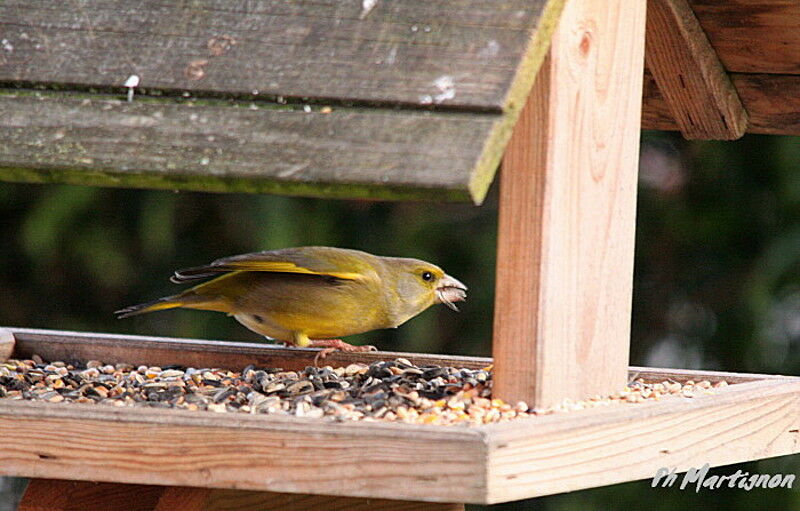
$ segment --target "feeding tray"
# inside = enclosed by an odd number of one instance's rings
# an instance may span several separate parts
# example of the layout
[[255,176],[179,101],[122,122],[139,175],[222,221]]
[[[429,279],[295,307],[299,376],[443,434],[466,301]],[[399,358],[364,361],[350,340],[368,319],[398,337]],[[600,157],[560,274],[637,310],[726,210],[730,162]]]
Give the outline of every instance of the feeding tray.
[[[718,465],[798,452],[798,378],[628,367],[639,129],[678,129],[689,139],[735,140],[745,133],[800,134],[797,3],[762,0],[709,3],[696,0],[537,0],[424,2],[249,2],[242,0],[179,2],[94,0],[78,11],[15,0],[0,5],[0,82],[0,180],[377,199],[483,200],[502,157],[493,346],[493,392],[539,406],[615,391],[634,375],[650,380],[723,380],[732,384],[709,395],[606,407],[471,427],[446,427],[375,422],[333,422],[321,419],[0,400],[1,474],[39,478],[25,496],[32,508],[61,491],[63,484],[43,478],[169,485],[177,496],[188,486],[445,502],[492,503],[653,477],[658,469]],[[14,329],[14,357],[120,363],[241,369],[249,364],[295,370],[311,365],[316,352],[232,343]],[[480,368],[488,359],[387,353],[333,354],[331,365],[404,357],[417,364]],[[112,484],[99,499],[120,495]]]
[[[4,439],[0,468],[2,475],[163,485],[237,489],[442,502],[495,503],[652,477],[660,467],[714,466],[798,452],[800,378],[747,374],[631,367],[630,376],[648,381],[726,381],[731,385],[689,398],[674,398],[559,413],[478,426],[432,426],[385,422],[337,421],[278,415],[258,415],[0,399],[0,434]],[[11,358],[29,358],[36,354],[46,360],[85,361],[95,359],[110,363],[226,368],[240,370],[248,365],[300,370],[312,364],[315,351],[244,343],[65,332],[12,328],[15,343]],[[403,357],[417,365],[439,365],[478,369],[491,364],[491,359],[481,358],[382,352],[332,355],[327,363],[333,366]]]

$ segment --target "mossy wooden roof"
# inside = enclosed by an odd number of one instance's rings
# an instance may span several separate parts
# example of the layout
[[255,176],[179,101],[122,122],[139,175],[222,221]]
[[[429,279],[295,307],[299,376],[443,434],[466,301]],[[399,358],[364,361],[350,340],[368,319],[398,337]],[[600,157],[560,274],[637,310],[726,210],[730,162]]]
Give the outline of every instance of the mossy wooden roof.
[[[253,2],[245,0],[203,0],[190,3],[153,1],[87,0],[58,3],[9,0],[0,5],[0,139],[0,178],[5,180],[219,191],[241,191],[339,197],[469,199],[479,204],[489,188],[512,128],[546,50],[564,0],[452,0],[442,3],[417,0],[364,2],[352,1]],[[689,1],[733,83],[750,120],[746,131],[800,134],[800,2],[776,0]],[[675,106],[664,99],[650,73],[645,74],[643,128],[676,130]],[[122,84],[133,74],[141,78],[134,101],[128,104]]]

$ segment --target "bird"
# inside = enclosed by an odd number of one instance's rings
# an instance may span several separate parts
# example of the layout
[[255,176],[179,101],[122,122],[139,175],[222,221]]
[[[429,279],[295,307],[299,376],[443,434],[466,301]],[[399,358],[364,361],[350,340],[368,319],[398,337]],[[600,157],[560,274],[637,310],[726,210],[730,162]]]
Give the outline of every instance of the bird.
[[467,287],[435,265],[418,259],[376,256],[359,250],[319,246],[307,246],[249,253],[218,259],[209,264],[175,271],[170,280],[175,283],[191,283],[206,280],[180,293],[115,311],[119,319],[150,312],[178,308],[225,312],[250,330],[271,340],[283,342],[290,346],[323,348],[317,355],[315,362],[334,351],[358,352],[375,350],[375,346],[356,346],[342,341],[340,337],[386,328],[396,328],[438,302],[458,312],[455,302],[466,300]]

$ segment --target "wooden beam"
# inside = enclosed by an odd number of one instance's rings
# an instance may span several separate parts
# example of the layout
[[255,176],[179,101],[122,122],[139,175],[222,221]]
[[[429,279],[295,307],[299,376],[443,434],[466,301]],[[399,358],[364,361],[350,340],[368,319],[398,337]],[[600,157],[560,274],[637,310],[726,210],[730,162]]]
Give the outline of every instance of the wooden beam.
[[502,169],[493,355],[495,363],[494,394],[509,401],[523,400],[534,406],[547,406],[566,398],[579,398],[616,391],[625,384],[628,355],[639,131],[643,59],[645,0],[574,0],[567,5],[553,39],[550,55],[545,61],[507,149]]
[[[547,48],[565,0],[510,0],[499,6],[492,0],[373,2],[368,10],[358,2],[321,4],[311,0],[257,5],[245,0],[200,0],[189,5],[144,0],[131,4],[121,0],[89,0],[66,10],[19,0],[0,3],[0,85],[7,87],[0,95],[31,95],[26,89],[54,89],[40,94],[41,104],[19,97],[0,103],[0,120],[14,119],[0,127],[0,180],[204,191],[268,193],[341,198],[467,200],[480,204],[491,184],[507,140]],[[136,106],[119,102],[126,92],[122,85],[133,75],[137,76]],[[176,105],[183,96],[202,98],[199,105]]]
[[[35,354],[48,361],[99,360],[108,363],[127,363],[139,365],[160,366],[176,364],[188,367],[217,367],[239,370],[251,364],[261,367],[279,367],[286,370],[302,370],[308,366],[312,366],[319,349],[305,348],[289,348],[269,343],[220,341],[60,331],[52,330],[9,328],[17,340],[13,358],[29,359]],[[402,357],[418,365],[445,365],[476,369],[491,365],[491,359],[448,355],[390,352],[375,352],[353,353],[335,352],[325,358],[325,363],[334,366],[345,366],[355,362],[368,363]]]
[[[800,75],[745,74],[734,73],[730,77],[748,114],[747,133],[800,136]],[[652,74],[645,72],[643,94],[642,129],[674,131],[679,130],[670,107],[656,84]]]
[[[714,466],[799,452],[800,377],[631,367],[629,377],[658,383],[664,380],[726,382],[730,384],[709,394],[699,389],[693,397],[665,397],[636,404],[620,404],[467,428],[438,427],[376,422],[345,423],[289,416],[207,412],[0,399],[0,474],[21,477],[101,480],[111,484],[113,499],[124,493],[116,483],[173,486],[153,497],[143,485],[142,495],[151,504],[204,502],[202,509],[248,509],[247,505],[290,504],[302,509],[303,502],[346,502],[349,508],[366,502],[307,495],[319,493],[365,499],[399,499],[437,501],[450,510],[448,502],[493,503],[652,477],[660,467]],[[103,359],[108,353],[123,359],[127,344],[131,361],[149,347],[163,360],[186,364],[190,352],[219,353],[219,367],[228,367],[232,354],[258,364],[271,364],[263,352],[278,351],[314,355],[312,351],[218,342],[119,336],[11,329],[19,340],[15,357],[35,348],[46,357],[57,353],[70,360]],[[490,359],[430,355],[443,365],[477,367],[488,364]],[[98,483],[88,483],[77,502],[101,502]],[[62,482],[62,491],[48,491],[54,510],[73,483]],[[389,500],[388,509],[403,509],[408,503]],[[376,354],[353,354],[368,362]],[[207,493],[185,487],[213,488]]]
[[[179,189],[202,191],[274,193],[306,196],[397,199],[483,200],[502,150],[489,147],[490,134],[502,120],[502,115],[338,108],[329,113],[265,105],[249,107],[232,101],[215,104],[183,104],[168,100],[124,102],[108,96],[6,91],[0,98],[0,179],[12,181],[59,182],[86,185]],[[474,183],[476,175],[490,174],[477,189]]]
[[[36,354],[48,361],[65,360],[99,360],[105,363],[127,363],[136,365],[163,366],[174,364],[190,367],[217,367],[237,371],[251,364],[261,367],[279,367],[286,370],[301,370],[313,364],[317,349],[292,348],[269,344],[159,337],[17,328],[10,327],[5,330],[12,332],[18,341],[12,357],[26,359]],[[326,359],[327,363],[335,367],[348,365],[355,362],[368,364],[380,360],[386,360],[402,357],[419,366],[434,365],[473,369],[486,367],[492,364],[492,358],[396,352],[375,352],[351,353],[335,352]],[[628,379],[643,378],[649,381],[675,380],[680,382],[706,380],[713,382],[724,380],[731,384],[769,379],[785,379],[785,376],[758,374],[631,366],[628,370]]]
[[532,40],[550,41],[548,29],[554,25],[563,0],[505,0],[501,6],[494,0],[454,0],[446,3],[415,0],[374,2],[367,12],[361,2],[322,2],[307,0],[288,2],[252,2],[248,0],[200,0],[190,3],[149,0],[67,0],[60,9],[48,3],[8,0],[0,3],[0,32],[4,42],[0,50],[0,82],[21,82],[73,87],[122,90],[122,85],[132,73],[140,77],[140,89],[240,96],[258,99],[266,97],[313,98],[322,101],[441,106],[499,111],[517,100],[515,74],[542,54]]
[[406,424],[363,422],[342,422],[285,416],[229,414],[75,404],[63,406],[53,403],[0,399],[0,434],[4,447],[0,452],[0,475],[9,475],[154,485],[189,486],[437,502],[478,502],[483,500],[485,449],[482,431],[472,428],[436,428]]
[[[713,395],[704,395],[700,392],[693,398],[678,398],[617,409],[597,408],[569,414],[552,415],[531,420],[526,419],[494,425],[490,439],[488,470],[489,504],[643,479],[652,481],[658,470],[665,467],[680,473],[692,468],[700,469],[707,463],[712,467],[800,452],[800,378],[787,378],[738,384],[715,390]],[[686,491],[696,490],[693,483]],[[728,475],[734,470],[721,472]]]
[[732,140],[741,137],[747,129],[747,114],[733,85],[692,10],[686,0],[648,0],[646,42],[646,61],[684,136],[688,139],[713,139]]
[[[709,463],[711,467],[799,452],[798,431],[800,424],[800,378],[772,376],[761,380],[730,373],[675,371],[676,379],[724,381],[736,383],[709,393],[698,389],[693,397],[667,397],[636,404],[618,404],[470,428],[430,427],[401,424],[369,423],[347,424],[293,417],[222,414],[76,404],[30,402],[0,399],[0,430],[5,446],[0,452],[0,474],[27,477],[68,477],[80,480],[103,479],[109,482],[213,487],[203,508],[224,509],[223,502],[237,502],[237,509],[269,500],[264,494],[241,492],[242,487],[273,491],[279,486],[295,495],[276,495],[274,501],[287,503],[320,502],[306,493],[327,493],[371,499],[454,500],[486,504],[552,494],[653,477],[661,466],[683,471]],[[103,492],[90,489],[99,483],[90,483],[73,503],[102,501]],[[64,510],[63,485],[61,492],[48,491],[52,509]],[[151,504],[171,492],[179,497],[183,490],[152,495],[142,486],[142,494]],[[643,377],[662,377],[670,371],[642,368]],[[110,494],[116,499],[126,492],[115,488]]]
[[800,75],[800,2],[793,0],[688,0],[726,69],[730,72],[746,73],[789,74]]

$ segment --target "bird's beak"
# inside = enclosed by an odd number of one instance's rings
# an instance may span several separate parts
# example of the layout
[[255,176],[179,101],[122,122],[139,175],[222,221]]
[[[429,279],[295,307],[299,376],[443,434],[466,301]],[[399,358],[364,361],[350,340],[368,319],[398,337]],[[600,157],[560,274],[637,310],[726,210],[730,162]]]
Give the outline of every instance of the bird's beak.
[[453,310],[459,311],[454,302],[465,301],[467,288],[463,283],[448,275],[445,275],[439,282],[435,290],[436,299],[437,303],[442,303],[444,304]]

